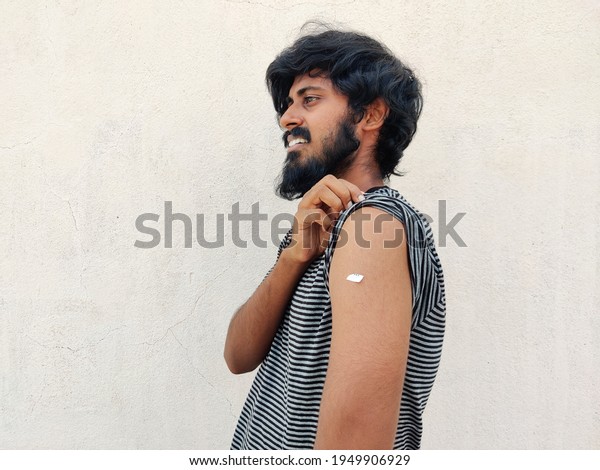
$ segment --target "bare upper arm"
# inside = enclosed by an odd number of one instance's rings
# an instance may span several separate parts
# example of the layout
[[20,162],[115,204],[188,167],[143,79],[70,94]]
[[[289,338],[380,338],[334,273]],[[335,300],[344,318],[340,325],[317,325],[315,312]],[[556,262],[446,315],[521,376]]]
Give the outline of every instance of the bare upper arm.
[[[389,214],[372,207],[363,207],[350,216],[342,228],[344,232],[336,247],[330,268],[329,283],[332,305],[333,323],[329,365],[322,400],[316,446],[320,448],[391,448],[394,439],[407,360],[412,310],[412,294],[407,246],[403,224]],[[364,276],[361,282],[350,282],[345,278],[353,272]]]

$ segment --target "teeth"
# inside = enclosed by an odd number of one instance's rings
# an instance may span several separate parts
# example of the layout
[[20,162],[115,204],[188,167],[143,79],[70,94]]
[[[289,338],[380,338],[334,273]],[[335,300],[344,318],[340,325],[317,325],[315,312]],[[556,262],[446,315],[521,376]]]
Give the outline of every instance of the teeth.
[[291,147],[297,144],[302,143],[307,143],[307,141],[305,139],[299,138],[298,139],[294,139],[289,142],[288,147]]

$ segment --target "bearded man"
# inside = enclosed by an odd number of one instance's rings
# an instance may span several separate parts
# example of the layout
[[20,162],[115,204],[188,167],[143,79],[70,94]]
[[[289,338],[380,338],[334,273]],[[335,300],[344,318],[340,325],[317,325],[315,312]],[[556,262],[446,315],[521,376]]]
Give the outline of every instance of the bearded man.
[[413,73],[380,42],[359,33],[330,30],[301,37],[268,66],[266,81],[283,129],[287,157],[276,192],[287,200],[300,199],[293,226],[280,245],[276,263],[251,297],[237,311],[230,322],[225,347],[225,360],[232,373],[246,373],[260,366],[233,436],[232,449],[415,449],[420,448],[423,413],[438,369],[445,326],[445,299],[443,274],[428,221],[395,190],[385,185],[415,133],[422,105],[420,85]]

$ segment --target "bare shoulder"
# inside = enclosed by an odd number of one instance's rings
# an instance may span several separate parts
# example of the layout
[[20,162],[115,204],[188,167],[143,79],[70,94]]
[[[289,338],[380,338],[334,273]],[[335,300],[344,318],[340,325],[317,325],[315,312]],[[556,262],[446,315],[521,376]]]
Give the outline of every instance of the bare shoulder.
[[406,251],[406,241],[405,226],[400,220],[384,210],[370,206],[364,206],[352,213],[346,220],[341,228],[334,256],[341,257],[340,253],[345,253],[349,256],[388,257],[397,257]]
[[336,312],[345,311],[344,316],[348,318],[354,315],[348,311],[356,312],[356,306],[360,305],[368,310],[387,311],[391,313],[400,306],[410,309],[411,291],[411,280],[409,267],[408,252],[404,225],[398,218],[378,208],[368,206],[360,208],[350,215],[343,225],[332,259],[329,275],[329,284],[335,318]]

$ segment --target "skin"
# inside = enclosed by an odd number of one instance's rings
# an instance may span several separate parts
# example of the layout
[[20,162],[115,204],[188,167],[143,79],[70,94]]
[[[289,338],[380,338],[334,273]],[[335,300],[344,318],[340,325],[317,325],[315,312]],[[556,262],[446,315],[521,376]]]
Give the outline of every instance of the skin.
[[[411,284],[407,249],[403,223],[373,207],[364,207],[353,213],[343,225],[349,241],[336,248],[330,269],[330,287],[332,306],[332,337],[329,364],[321,404],[315,449],[391,449],[393,445],[407,360],[412,310]],[[331,226],[337,215],[352,202],[361,200],[363,191],[383,183],[373,154],[379,131],[388,111],[384,102],[378,98],[368,108],[355,130],[361,143],[351,167],[341,175],[327,175],[308,191],[297,205],[291,246],[285,249],[271,272],[245,304],[240,307],[231,320],[225,346],[225,359],[232,373],[243,373],[255,369],[265,357],[298,281],[311,261],[322,253],[327,245]],[[288,110],[280,118],[280,127],[290,130],[297,126],[307,127],[311,134],[311,142],[294,146],[292,150],[300,152],[300,160],[322,154],[323,145],[335,132],[334,123],[339,123],[348,110],[347,98],[335,90],[328,79],[304,75],[296,78],[290,90]],[[350,282],[345,279],[351,273],[359,273],[365,276],[361,283]],[[383,221],[378,227],[372,222],[380,215]]]

